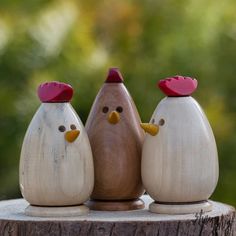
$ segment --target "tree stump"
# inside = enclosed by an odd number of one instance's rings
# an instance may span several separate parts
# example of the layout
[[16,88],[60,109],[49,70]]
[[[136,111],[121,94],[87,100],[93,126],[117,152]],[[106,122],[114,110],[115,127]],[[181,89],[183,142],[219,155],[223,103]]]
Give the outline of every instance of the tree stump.
[[236,236],[235,217],[235,209],[228,205],[212,201],[213,206],[213,210],[210,212],[202,214],[172,215],[166,215],[150,213],[148,210],[148,206],[152,201],[150,197],[146,195],[141,198],[145,201],[146,208],[143,210],[112,212],[90,211],[88,215],[76,217],[66,217],[50,218],[30,217],[25,215],[24,210],[28,204],[24,199],[9,200],[0,202],[0,235],[8,236],[23,235],[29,236],[34,235],[40,235],[44,236],[51,235],[66,235],[70,236],[77,235],[99,235],[103,236],[110,235],[118,236],[133,235],[177,235],[181,236],[188,235],[229,235]]

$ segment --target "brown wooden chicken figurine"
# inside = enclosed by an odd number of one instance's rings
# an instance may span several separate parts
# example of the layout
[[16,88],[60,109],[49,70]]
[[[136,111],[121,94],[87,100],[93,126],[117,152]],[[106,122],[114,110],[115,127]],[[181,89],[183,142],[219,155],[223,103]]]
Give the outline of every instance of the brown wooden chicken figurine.
[[144,204],[139,198],[144,192],[141,180],[141,153],[144,133],[140,126],[140,118],[134,103],[123,83],[123,79],[118,69],[114,68],[109,70],[108,76],[103,86],[97,96],[92,108],[85,127],[89,137],[93,153],[95,173],[95,184],[91,199],[88,203],[89,209],[100,210],[131,210],[143,208]]

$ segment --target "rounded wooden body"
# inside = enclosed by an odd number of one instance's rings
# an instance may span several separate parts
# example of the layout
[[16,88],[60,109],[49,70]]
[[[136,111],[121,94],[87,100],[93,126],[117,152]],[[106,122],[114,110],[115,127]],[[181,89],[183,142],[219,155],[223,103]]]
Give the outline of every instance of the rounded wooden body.
[[[93,153],[95,173],[95,186],[91,198],[99,200],[124,200],[135,199],[141,196],[144,191],[141,180],[141,153],[144,134],[143,130],[140,127],[140,118],[133,101],[123,83],[105,83],[96,98],[85,126],[89,137]],[[119,122],[115,124],[108,122],[110,116],[115,111],[119,111]]]
[[151,123],[158,124],[162,118],[162,126],[160,126],[159,132],[156,136],[146,135],[143,147],[142,158],[142,179],[146,190],[155,201],[167,203],[186,203],[207,200],[213,192],[216,186],[218,179],[218,161],[216,144],[212,130],[208,121],[204,113],[197,102],[193,98],[189,97],[168,97],[162,100],[157,107],[151,119]]
[[[94,181],[94,172],[92,154],[90,144],[85,130],[82,123],[69,103],[42,103],[32,120],[29,126],[25,136],[22,148],[20,162],[20,188],[23,196],[31,205],[50,206],[65,206],[81,204],[88,199],[93,189]],[[65,140],[65,132],[70,131],[71,127],[81,132],[79,135],[72,143]],[[60,126],[64,126],[65,129],[63,133],[59,129]]]

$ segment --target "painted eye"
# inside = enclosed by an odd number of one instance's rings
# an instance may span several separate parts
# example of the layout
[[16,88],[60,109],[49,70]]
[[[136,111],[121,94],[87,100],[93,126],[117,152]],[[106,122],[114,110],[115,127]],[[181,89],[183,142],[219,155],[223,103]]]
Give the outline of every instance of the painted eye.
[[66,130],[65,126],[62,125],[58,127],[58,129],[60,132],[64,132]]
[[71,129],[72,130],[76,130],[76,126],[73,124],[72,123],[70,127]]
[[123,109],[121,106],[118,106],[116,109],[117,112],[122,113]]
[[164,119],[160,119],[159,121],[159,125],[162,126],[165,124],[165,120]]
[[109,110],[110,109],[106,106],[104,106],[102,110],[104,112],[102,113],[107,113]]
[[152,119],[151,122],[153,125],[155,123],[155,119]]

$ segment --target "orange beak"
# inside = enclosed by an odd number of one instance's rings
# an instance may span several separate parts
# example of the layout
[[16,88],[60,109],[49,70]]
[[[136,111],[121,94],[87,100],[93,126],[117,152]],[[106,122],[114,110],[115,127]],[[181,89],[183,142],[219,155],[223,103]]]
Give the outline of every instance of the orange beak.
[[119,122],[120,118],[120,114],[116,111],[113,111],[109,114],[108,119],[109,123],[113,124],[117,124]]
[[141,128],[143,128],[145,132],[146,132],[153,136],[157,135],[159,131],[159,126],[154,124],[146,123],[142,123],[140,124]]
[[72,131],[67,131],[65,134],[65,139],[69,142],[71,143],[75,141],[79,135],[80,133],[80,131],[78,130],[70,130]]

